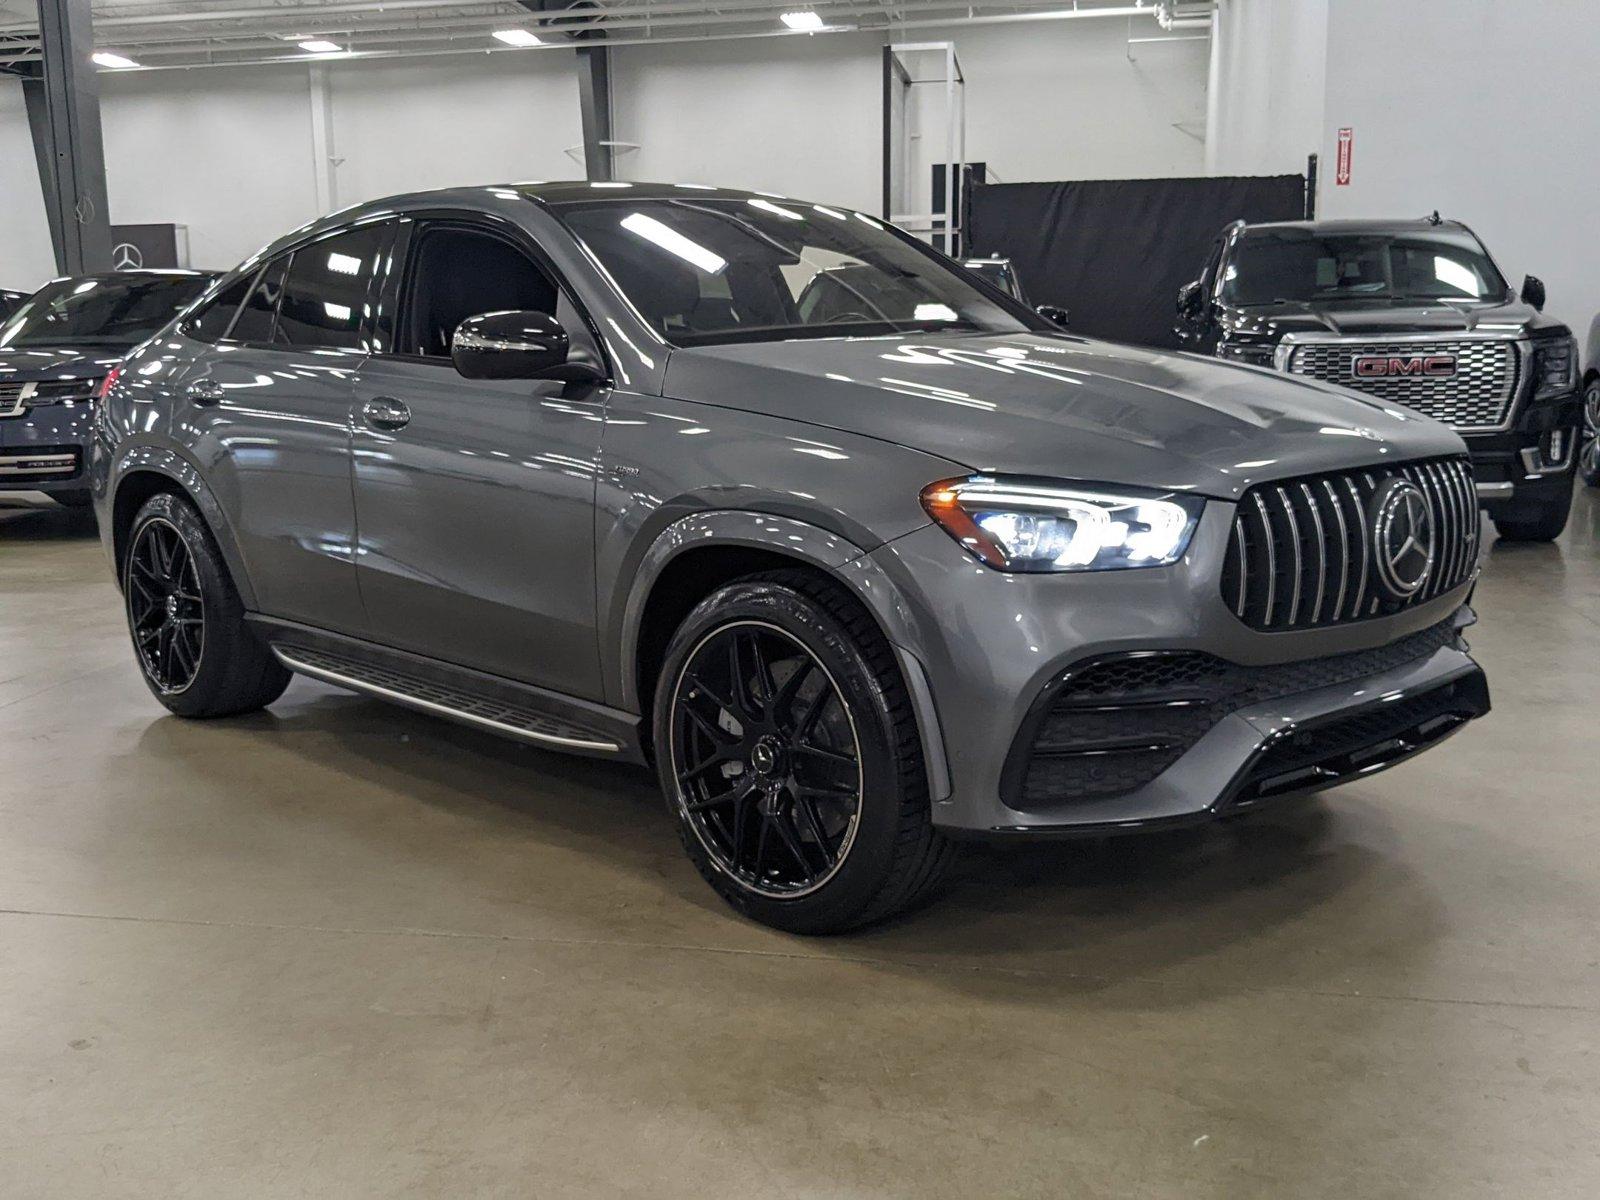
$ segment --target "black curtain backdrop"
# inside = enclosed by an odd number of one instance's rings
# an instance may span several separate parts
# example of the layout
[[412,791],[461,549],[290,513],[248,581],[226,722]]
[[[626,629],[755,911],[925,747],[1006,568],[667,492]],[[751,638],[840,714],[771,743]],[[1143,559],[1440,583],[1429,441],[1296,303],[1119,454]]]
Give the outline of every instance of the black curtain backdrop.
[[968,254],[979,257],[995,254],[1014,260],[1031,302],[1067,307],[1073,333],[1172,348],[1176,290],[1199,274],[1215,237],[1231,221],[1295,220],[1303,218],[1305,179],[1299,175],[1259,177],[1219,177],[974,185],[970,201]]

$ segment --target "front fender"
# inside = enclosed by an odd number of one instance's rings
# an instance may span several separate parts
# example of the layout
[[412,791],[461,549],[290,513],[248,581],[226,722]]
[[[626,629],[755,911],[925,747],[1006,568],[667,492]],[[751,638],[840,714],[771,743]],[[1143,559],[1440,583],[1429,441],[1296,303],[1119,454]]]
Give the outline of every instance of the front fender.
[[643,617],[654,586],[665,569],[683,553],[710,546],[733,546],[771,551],[824,571],[849,589],[873,615],[895,653],[913,703],[934,800],[950,794],[950,782],[941,724],[919,652],[913,607],[904,603],[894,582],[860,547],[839,535],[806,522],[755,511],[715,510],[694,513],[676,520],[659,533],[644,552],[626,590],[619,588],[602,642],[602,666],[622,709],[644,712],[633,665],[637,662]]

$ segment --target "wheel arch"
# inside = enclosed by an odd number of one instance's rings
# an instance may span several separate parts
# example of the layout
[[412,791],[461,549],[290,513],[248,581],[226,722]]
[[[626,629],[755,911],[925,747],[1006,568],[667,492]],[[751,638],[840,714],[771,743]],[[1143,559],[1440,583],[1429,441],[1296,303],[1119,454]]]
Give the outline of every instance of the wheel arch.
[[113,488],[110,508],[111,524],[109,537],[116,577],[121,587],[121,567],[134,517],[151,496],[164,492],[179,495],[195,506],[216,542],[246,610],[256,608],[255,596],[231,527],[219,502],[194,466],[173,451],[146,447],[132,454],[119,471]]
[[894,585],[859,547],[836,534],[800,521],[754,512],[721,510],[688,515],[666,528],[643,555],[627,595],[614,644],[620,644],[620,692],[623,708],[648,715],[660,668],[673,632],[698,601],[732,579],[769,570],[798,568],[811,571],[844,587],[867,611],[893,651],[912,700],[929,776],[930,795],[937,801],[951,792],[943,737],[926,672],[913,646],[914,640],[899,616],[906,610],[896,602]]

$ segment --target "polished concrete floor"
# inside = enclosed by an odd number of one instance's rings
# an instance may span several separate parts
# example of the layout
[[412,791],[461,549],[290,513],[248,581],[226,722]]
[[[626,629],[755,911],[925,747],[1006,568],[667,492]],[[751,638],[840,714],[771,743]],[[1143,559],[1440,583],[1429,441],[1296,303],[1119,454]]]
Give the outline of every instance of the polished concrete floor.
[[268,714],[200,725],[165,716],[136,677],[109,574],[86,516],[15,498],[0,501],[0,1196],[9,1197],[1215,1197],[1596,1197],[1600,1184],[1600,495],[1587,493],[1560,545],[1492,548],[1473,643],[1494,684],[1496,711],[1440,750],[1385,775],[1256,820],[1196,835],[969,855],[943,903],[909,920],[846,939],[801,941],[740,922],[713,898],[686,863],[650,780],[639,772],[543,754],[300,680]]

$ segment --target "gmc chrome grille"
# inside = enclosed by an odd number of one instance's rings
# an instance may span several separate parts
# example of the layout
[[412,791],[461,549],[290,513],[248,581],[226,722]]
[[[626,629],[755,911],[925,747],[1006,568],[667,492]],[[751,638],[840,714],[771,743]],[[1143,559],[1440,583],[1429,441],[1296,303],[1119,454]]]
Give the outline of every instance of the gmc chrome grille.
[[[1466,458],[1446,458],[1305,477],[1256,486],[1245,493],[1238,507],[1224,565],[1221,584],[1224,601],[1245,624],[1262,631],[1305,629],[1362,620],[1422,604],[1471,580],[1477,563],[1479,518],[1471,465]],[[1410,482],[1420,491],[1432,521],[1434,555],[1431,569],[1414,594],[1398,600],[1380,583],[1372,498],[1394,476]]]
[[[1412,409],[1461,430],[1487,430],[1505,425],[1518,383],[1519,363],[1515,342],[1507,339],[1443,339],[1435,341],[1314,341],[1292,346],[1287,361],[1287,371],[1352,388]],[[1394,359],[1414,369],[1418,361],[1441,356],[1454,357],[1454,372],[1446,376],[1399,372],[1368,376],[1355,373],[1357,359]]]

